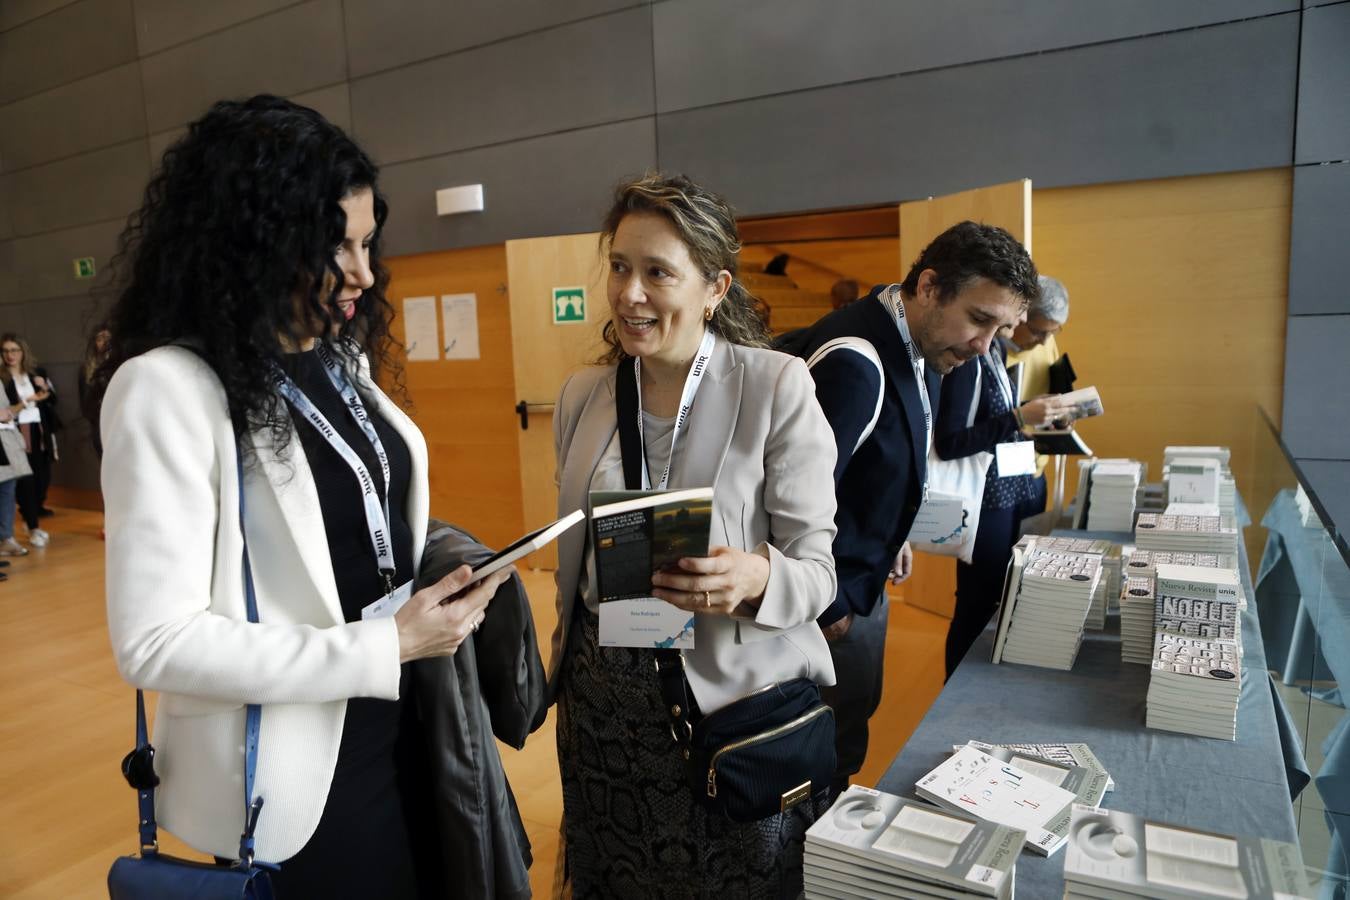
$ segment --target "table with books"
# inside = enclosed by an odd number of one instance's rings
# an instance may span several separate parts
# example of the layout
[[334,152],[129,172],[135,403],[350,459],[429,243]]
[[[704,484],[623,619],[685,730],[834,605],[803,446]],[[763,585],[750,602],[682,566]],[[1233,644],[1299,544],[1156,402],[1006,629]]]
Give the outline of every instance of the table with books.
[[[996,636],[992,627],[976,642],[876,788],[903,797],[916,797],[916,784],[952,756],[953,749],[973,740],[990,744],[1085,743],[1114,782],[1101,807],[1197,829],[1298,843],[1275,706],[1254,601],[1239,614],[1244,650],[1236,723],[1237,739],[1232,741],[1146,728],[1152,669],[1122,660],[1120,617],[1110,616],[1103,631],[1085,630],[1071,670],[990,661]],[[1016,867],[1016,894],[1024,898],[1057,898],[1064,895],[1064,854],[1020,853]],[[1134,534],[1124,532],[1057,531],[1058,536],[1134,543]],[[1254,597],[1244,549],[1238,547],[1242,587],[1246,598]]]

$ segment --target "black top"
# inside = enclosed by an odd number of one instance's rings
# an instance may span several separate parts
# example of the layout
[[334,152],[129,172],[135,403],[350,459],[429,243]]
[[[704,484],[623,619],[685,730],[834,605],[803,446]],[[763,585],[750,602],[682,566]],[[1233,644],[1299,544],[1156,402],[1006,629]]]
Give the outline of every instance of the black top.
[[[272,877],[279,896],[347,896],[414,897],[417,893],[413,844],[417,829],[409,829],[403,782],[410,773],[403,771],[399,729],[407,727],[405,703],[373,698],[349,698],[335,770],[322,818],[309,842]],[[345,621],[360,622],[362,609],[383,595],[383,583],[371,543],[359,483],[347,461],[293,408],[296,436],[313,475],[321,507],[329,553]],[[366,435],[350,415],[315,351],[290,356],[290,375],[300,389],[362,460],[382,497],[386,488],[378,459]],[[396,567],[395,587],[413,578],[412,534],[405,513],[412,464],[406,443],[367,401],[366,408],[385,449],[390,467],[389,515]],[[402,666],[400,697],[408,695],[408,666]]]

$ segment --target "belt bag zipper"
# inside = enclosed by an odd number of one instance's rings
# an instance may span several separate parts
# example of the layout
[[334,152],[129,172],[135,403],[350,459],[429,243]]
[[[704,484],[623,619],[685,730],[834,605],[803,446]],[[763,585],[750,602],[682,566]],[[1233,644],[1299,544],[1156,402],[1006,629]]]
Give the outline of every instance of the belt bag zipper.
[[709,762],[707,788],[707,795],[711,798],[717,797],[716,771],[719,760],[724,754],[773,739],[800,727],[831,710],[830,706],[822,704],[795,719],[756,735],[737,740],[721,747],[714,753]]

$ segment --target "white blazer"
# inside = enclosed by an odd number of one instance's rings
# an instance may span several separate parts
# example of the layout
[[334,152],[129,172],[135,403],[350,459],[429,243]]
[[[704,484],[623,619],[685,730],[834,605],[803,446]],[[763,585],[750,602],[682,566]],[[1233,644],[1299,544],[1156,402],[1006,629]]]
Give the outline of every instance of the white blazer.
[[[774,351],[742,347],[718,338],[707,372],[680,438],[679,458],[670,478],[671,487],[715,487],[711,542],[760,553],[770,561],[770,576],[763,599],[753,619],[699,614],[695,617],[695,649],[683,652],[687,677],[702,711],[707,714],[767,684],[805,675],[826,686],[836,681],[830,650],[815,620],[834,599],[836,587],[832,550],[836,506],[833,475],[836,453],[833,434],[815,398],[814,383],[802,360]],[[592,475],[617,428],[614,388],[617,367],[583,369],[564,384],[555,408],[554,424],[560,514],[587,506]],[[559,538],[558,615],[550,667],[550,692],[555,696],[585,551],[585,529],[573,529]]]
[[[331,784],[348,697],[398,698],[400,646],[392,618],[345,624],[332,568],[314,476],[295,436],[280,461],[266,434],[253,434],[258,464],[245,461],[246,526],[260,621],[249,624],[245,611],[235,443],[222,385],[207,364],[186,348],[162,347],[126,362],[111,381],[102,410],[103,492],[105,501],[107,610],[113,652],[121,675],[136,687],[160,692],[154,730],[158,821],[199,851],[233,858],[244,821],[243,757],[244,705],[263,704],[255,792],[266,799],[256,833],[257,856],[262,861],[282,862],[303,848],[317,826]],[[428,516],[427,449],[419,429],[382,393],[369,384],[380,414],[404,438],[413,468],[405,513],[412,531],[414,569],[420,564]]]

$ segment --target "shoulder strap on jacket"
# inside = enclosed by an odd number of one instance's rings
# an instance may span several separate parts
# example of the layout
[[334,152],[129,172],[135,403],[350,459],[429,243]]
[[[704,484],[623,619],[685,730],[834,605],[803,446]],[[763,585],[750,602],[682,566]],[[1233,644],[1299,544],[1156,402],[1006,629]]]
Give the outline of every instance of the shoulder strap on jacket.
[[815,350],[806,360],[807,368],[812,368],[831,352],[842,349],[850,350],[864,357],[876,368],[879,380],[877,395],[872,416],[853,447],[855,453],[871,434],[880,416],[884,397],[885,379],[883,367],[879,355],[872,344],[864,338],[853,336],[844,336],[827,341]]

